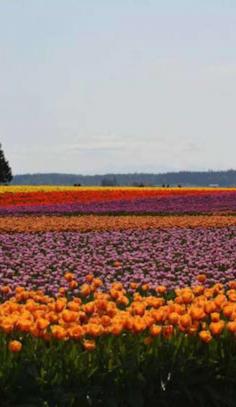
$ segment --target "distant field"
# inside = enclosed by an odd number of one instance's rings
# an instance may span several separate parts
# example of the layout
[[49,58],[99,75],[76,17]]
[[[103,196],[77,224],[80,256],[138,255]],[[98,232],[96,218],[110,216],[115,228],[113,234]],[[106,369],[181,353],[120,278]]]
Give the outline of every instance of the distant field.
[[236,189],[232,188],[227,189],[223,188],[131,188],[107,188],[99,187],[95,188],[73,187],[26,187],[0,187],[0,215],[29,214],[120,214],[172,214],[195,213],[236,213]]

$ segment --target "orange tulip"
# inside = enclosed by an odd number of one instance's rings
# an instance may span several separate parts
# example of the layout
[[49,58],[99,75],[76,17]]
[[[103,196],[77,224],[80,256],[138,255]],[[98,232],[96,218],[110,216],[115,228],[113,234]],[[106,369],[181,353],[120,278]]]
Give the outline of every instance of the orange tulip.
[[149,330],[151,335],[155,337],[156,336],[160,335],[161,331],[162,331],[162,327],[158,325],[155,325],[155,324],[151,326]]
[[170,323],[175,325],[179,322],[179,318],[180,318],[179,314],[175,312],[171,312],[173,313],[170,313],[168,318],[170,322]]
[[199,332],[199,336],[202,341],[206,343],[208,343],[212,340],[212,336],[210,332],[207,330],[203,330]]
[[216,304],[212,301],[209,301],[205,303],[204,307],[204,311],[208,314],[210,314],[216,311],[217,309],[217,308]]
[[64,277],[68,282],[72,281],[73,280],[75,275],[74,274],[74,273],[69,272],[65,274]]
[[236,289],[236,281],[235,280],[233,281],[228,282],[228,284],[229,288],[234,289]]
[[0,288],[0,292],[3,294],[8,294],[11,290],[9,286],[1,286]]
[[133,314],[136,315],[143,316],[145,312],[146,307],[145,304],[139,303],[133,303],[133,306],[131,306],[133,310]]
[[104,314],[101,318],[101,322],[104,327],[106,327],[110,325],[111,323],[111,318],[109,316],[105,315]]
[[224,306],[227,302],[227,299],[225,295],[223,294],[219,294],[215,297],[214,301],[216,305],[218,310],[222,310]]
[[97,288],[103,285],[103,284],[102,280],[98,278],[94,278],[93,280],[93,284],[95,287],[96,288]]
[[84,284],[80,287],[80,293],[81,295],[86,297],[90,295],[91,291],[91,287],[87,284],[86,283]]
[[143,284],[141,287],[142,290],[144,291],[148,291],[149,289],[149,285],[147,284]]
[[232,292],[232,289],[230,293],[228,293],[228,297],[230,301],[235,302],[236,302],[236,292],[234,289]]
[[37,327],[42,330],[46,329],[49,325],[50,323],[47,319],[43,318],[39,318],[36,323]]
[[70,327],[68,334],[69,332],[69,336],[73,339],[76,339],[77,340],[81,338],[83,336],[84,332],[83,328],[79,325],[76,326],[71,328]]
[[200,274],[196,277],[197,281],[199,281],[201,283],[205,283],[205,282],[207,278],[205,274]]
[[164,320],[164,311],[161,309],[157,309],[152,310],[151,314],[153,318],[154,318],[156,322],[160,322]]
[[120,261],[114,261],[113,266],[116,268],[120,268],[122,265]]
[[156,292],[160,294],[165,294],[167,290],[167,289],[164,285],[160,285],[156,287]]
[[52,328],[51,329],[53,337],[54,337],[59,340],[64,340],[66,337],[66,331],[62,326],[58,325],[54,325],[50,327]]
[[32,325],[32,323],[30,320],[26,319],[23,319],[23,318],[19,320],[16,324],[17,328],[23,332],[29,332]]
[[67,308],[72,311],[78,312],[80,309],[80,304],[79,304],[73,300],[74,301],[69,301],[67,304]]
[[92,282],[94,278],[95,277],[91,274],[87,274],[89,275],[86,275],[85,280],[88,282]]
[[118,336],[120,335],[123,329],[123,324],[118,322],[113,324],[112,324],[110,328],[110,331],[113,335]]
[[137,289],[138,285],[139,284],[135,282],[131,282],[130,284],[130,288],[133,289]]
[[195,285],[192,289],[193,293],[198,296],[204,293],[204,286],[200,285],[196,286]]
[[74,289],[78,287],[78,282],[74,280],[73,280],[69,282],[69,285],[70,289]]
[[8,334],[12,332],[14,328],[14,326],[13,322],[9,320],[6,320],[1,323],[1,327],[4,332]]
[[73,311],[66,309],[64,309],[61,315],[64,322],[68,323],[73,322],[75,322],[77,320],[78,316],[78,312]]
[[231,321],[227,323],[227,329],[231,332],[235,334],[236,332],[236,321]]
[[8,348],[11,352],[16,353],[21,351],[22,347],[22,343],[20,341],[16,340],[11,340],[8,345]]
[[231,304],[227,304],[229,305],[224,306],[223,311],[224,316],[228,318],[230,318],[233,313],[235,309],[235,308],[236,307]]
[[96,344],[94,340],[85,340],[83,341],[83,345],[85,349],[85,350],[90,351],[94,350],[96,348]]
[[129,299],[124,295],[122,295],[117,298],[117,302],[118,304],[127,306],[129,303]]
[[216,312],[214,312],[210,314],[211,320],[213,322],[218,322],[220,319],[220,313]]
[[224,328],[225,324],[226,323],[222,320],[221,320],[217,322],[212,322],[209,324],[209,328],[212,334],[215,335],[220,335]]
[[86,328],[86,330],[87,334],[88,334],[94,337],[100,336],[103,332],[103,328],[102,326],[95,323],[89,323]]
[[194,306],[193,306],[190,311],[190,314],[193,320],[197,320],[198,321],[204,318],[205,317],[205,313],[202,307]]
[[58,299],[57,301],[56,299],[55,306],[55,310],[56,312],[60,312],[64,309],[66,304],[66,300],[62,299]]
[[182,301],[185,304],[190,304],[192,301],[194,296],[193,295],[192,291],[190,290],[186,290],[184,291],[183,291],[181,295]]
[[187,328],[191,326],[192,322],[191,316],[188,314],[184,314],[183,316],[182,314],[179,321],[181,326],[185,328]]
[[95,305],[94,302],[89,302],[83,305],[83,309],[86,314],[91,314],[93,313],[95,309]]

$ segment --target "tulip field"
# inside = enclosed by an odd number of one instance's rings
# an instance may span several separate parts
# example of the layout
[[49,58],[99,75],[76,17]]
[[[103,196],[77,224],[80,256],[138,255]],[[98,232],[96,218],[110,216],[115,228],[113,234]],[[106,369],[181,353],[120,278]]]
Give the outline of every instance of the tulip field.
[[114,407],[179,406],[184,404],[191,407],[236,407],[236,188],[200,188],[68,187],[0,186],[0,407],[76,407],[95,406]]

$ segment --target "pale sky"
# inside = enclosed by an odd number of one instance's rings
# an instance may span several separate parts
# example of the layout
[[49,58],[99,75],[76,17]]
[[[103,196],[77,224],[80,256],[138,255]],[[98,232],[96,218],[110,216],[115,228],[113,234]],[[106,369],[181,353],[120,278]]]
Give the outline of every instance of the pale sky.
[[40,0],[0,0],[0,141],[14,173],[57,172],[88,174],[114,172],[160,172],[174,170],[199,170],[236,168],[236,0]]

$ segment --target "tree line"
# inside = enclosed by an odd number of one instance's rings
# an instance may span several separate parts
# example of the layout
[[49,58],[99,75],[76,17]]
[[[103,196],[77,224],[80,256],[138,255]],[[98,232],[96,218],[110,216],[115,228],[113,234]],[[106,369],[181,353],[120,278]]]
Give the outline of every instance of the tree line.
[[186,171],[163,173],[158,174],[152,173],[104,174],[106,175],[87,175],[65,174],[55,173],[25,174],[12,176],[12,172],[9,164],[5,157],[1,144],[0,145],[0,184],[27,185],[48,185],[101,186],[137,186],[141,187],[150,186],[161,186],[165,187],[172,186],[218,186],[225,187],[236,186],[236,170],[231,169],[227,171]]
[[193,172],[189,171],[173,172],[160,174],[148,173],[109,174],[101,175],[87,175],[65,174],[52,173],[44,174],[33,174],[15,175],[12,184],[26,185],[41,185],[43,184],[50,185],[101,186],[138,186],[142,187],[149,186],[221,186],[223,187],[236,186],[236,170],[230,170],[226,171],[217,171]]

